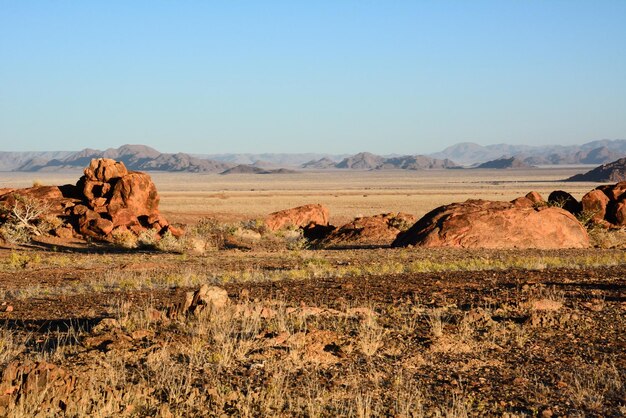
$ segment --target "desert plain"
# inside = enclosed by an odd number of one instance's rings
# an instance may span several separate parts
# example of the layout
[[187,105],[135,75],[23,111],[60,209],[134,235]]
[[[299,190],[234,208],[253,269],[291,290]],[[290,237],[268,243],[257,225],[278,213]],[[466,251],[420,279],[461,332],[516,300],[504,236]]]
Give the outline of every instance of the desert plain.
[[[594,235],[594,248],[547,250],[366,247],[331,249],[310,246],[297,236],[275,236],[252,245],[223,245],[224,236],[241,224],[248,225],[272,212],[309,203],[322,203],[330,211],[330,224],[341,225],[356,217],[402,211],[419,217],[440,205],[472,199],[511,200],[534,190],[546,197],[552,190],[565,190],[579,199],[597,183],[566,183],[561,180],[587,169],[565,167],[524,170],[306,171],[295,174],[256,175],[246,174],[150,173],[159,192],[161,213],[172,223],[191,227],[210,217],[212,243],[201,250],[174,245],[151,249],[118,244],[57,240],[51,237],[19,245],[6,243],[0,249],[0,416],[293,416],[312,417],[619,416],[626,415],[626,241],[621,230]],[[34,183],[55,185],[75,183],[81,172],[59,173],[1,173],[0,187],[28,187]],[[186,299],[204,285],[214,301],[196,312],[179,312]]]

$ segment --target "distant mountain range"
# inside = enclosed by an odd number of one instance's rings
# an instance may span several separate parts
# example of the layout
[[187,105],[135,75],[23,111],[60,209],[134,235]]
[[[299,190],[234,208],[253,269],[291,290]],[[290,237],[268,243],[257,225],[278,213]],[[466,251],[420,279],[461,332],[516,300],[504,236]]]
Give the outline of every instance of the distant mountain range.
[[327,158],[323,158],[319,160],[312,160],[302,165],[302,168],[325,169],[347,169],[370,170],[401,169],[410,170],[433,169],[458,168],[458,165],[447,159],[441,160],[426,156],[421,155],[393,157],[384,157],[366,152],[362,152],[346,158],[337,163]]
[[463,166],[479,166],[483,168],[510,168],[543,165],[586,164],[605,164],[626,156],[626,140],[598,140],[579,145],[562,146],[558,145],[536,146],[500,144],[484,146],[473,143],[461,143],[429,155],[382,156],[364,152],[353,155],[338,155],[315,153],[218,154],[194,155],[182,153],[163,153],[144,145],[126,145],[105,150],[86,149],[76,152],[63,151],[41,152],[0,152],[0,171],[54,171],[85,168],[92,158],[111,158],[123,161],[130,170],[151,171],[172,171],[229,173],[238,172],[262,173],[287,172],[279,169],[307,169],[311,170],[334,169],[378,170],[397,169],[414,170],[459,168]]
[[449,147],[440,152],[429,155],[432,157],[442,159],[450,159],[461,165],[474,165],[497,159],[514,157],[529,165],[553,165],[576,164],[603,164],[617,159],[626,156],[626,140],[598,140],[579,145],[572,145],[568,146],[556,145],[536,146],[499,144],[483,146],[473,143],[460,143]]
[[262,167],[299,167],[308,161],[326,158],[337,163],[344,158],[351,156],[348,154],[335,155],[322,153],[264,153],[256,154],[244,153],[242,154],[194,154],[194,157],[219,161],[235,165],[254,165],[259,166],[259,162],[264,163]]
[[19,155],[23,153],[0,153],[0,159],[3,163],[3,171],[56,171],[74,169],[81,169],[87,166],[93,158],[111,158],[123,162],[130,170],[151,171],[221,172],[232,167],[234,165],[218,161],[197,158],[185,153],[166,154],[144,145],[125,145],[115,149],[111,148],[103,151],[99,150],[89,149],[71,153],[44,153],[27,158]]
[[[36,165],[44,164],[53,159],[63,159],[74,153],[70,152],[56,151],[58,152],[0,152],[0,171],[13,171],[21,168],[22,167],[28,167],[29,164]],[[29,171],[28,168],[22,171]]]

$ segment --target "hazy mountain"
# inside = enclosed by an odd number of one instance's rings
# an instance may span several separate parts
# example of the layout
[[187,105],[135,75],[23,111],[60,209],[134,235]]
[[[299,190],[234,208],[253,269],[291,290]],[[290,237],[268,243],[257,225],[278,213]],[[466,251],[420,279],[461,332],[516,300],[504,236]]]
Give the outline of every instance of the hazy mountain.
[[335,165],[335,168],[348,169],[374,169],[382,165],[386,158],[376,155],[372,154],[368,152],[362,152],[350,157],[343,159],[342,161]]
[[394,154],[382,156],[364,152],[353,155],[336,155],[317,153],[304,153],[224,154],[194,155],[182,153],[171,154],[163,153],[144,145],[128,145],[104,150],[86,149],[76,152],[0,152],[0,171],[56,171],[66,169],[82,169],[94,158],[111,158],[122,161],[132,170],[186,171],[193,172],[221,172],[240,164],[249,165],[263,169],[286,167],[314,169],[414,169],[455,168],[457,163],[464,165],[475,165],[503,158],[508,159],[514,157],[513,164],[518,164],[517,159],[528,165],[593,164],[604,164],[626,156],[626,140],[598,140],[579,145],[562,146],[558,145],[537,146],[498,144],[484,146],[473,143],[460,143],[449,147],[440,152],[428,155],[400,155]]
[[433,169],[439,169],[456,168],[460,166],[448,159],[438,159],[429,157],[422,155],[408,155],[398,157],[386,158],[383,162],[377,169],[403,169],[410,170]]
[[216,161],[199,159],[183,153],[171,154],[164,154],[152,148],[142,145],[125,145],[117,149],[111,148],[103,151],[91,149],[87,149],[67,155],[62,158],[55,158],[48,160],[38,157],[25,162],[13,170],[20,171],[51,171],[67,169],[81,169],[87,166],[93,158],[109,158],[124,162],[128,169],[143,171],[178,171],[201,172],[219,172],[231,167],[232,165]]
[[462,143],[451,146],[440,152],[430,154],[431,157],[440,158],[447,158],[464,165],[473,165],[501,158],[517,157],[530,165],[586,164],[601,164],[626,156],[626,140],[598,140],[579,145],[564,146],[560,145],[535,146],[521,145],[497,144],[484,146],[473,143]]
[[523,160],[516,157],[512,157],[508,158],[504,157],[497,159],[493,160],[480,164],[475,168],[488,169],[499,169],[522,168],[527,168],[532,166]]
[[286,174],[297,173],[297,171],[287,169],[283,168],[275,169],[267,169],[252,165],[245,164],[241,164],[223,171],[219,174],[225,175],[232,174]]
[[73,152],[59,151],[53,151],[51,152],[0,152],[0,171],[12,171],[16,170],[22,166],[30,164],[40,165],[52,159],[64,158]]
[[230,163],[234,165],[243,164],[251,165],[259,161],[272,164],[273,166],[290,167],[299,167],[308,162],[325,158],[329,159],[334,162],[337,162],[344,158],[350,156],[346,154],[337,155],[318,153],[296,153],[292,154],[286,153],[270,153],[252,154],[246,153],[244,154],[197,154],[193,156],[200,158],[209,159]]
[[325,157],[318,160],[312,160],[307,162],[303,164],[302,165],[301,167],[305,169],[323,169],[334,168],[336,164],[336,162],[326,157]]
[[455,168],[459,166],[452,161],[447,159],[443,160],[421,155],[410,155],[389,157],[385,157],[366,152],[362,152],[350,157],[344,159],[338,163],[333,164],[332,160],[323,159],[306,163],[302,168],[308,168],[323,169],[330,168],[341,169],[378,170],[399,169],[410,170],[433,169]]

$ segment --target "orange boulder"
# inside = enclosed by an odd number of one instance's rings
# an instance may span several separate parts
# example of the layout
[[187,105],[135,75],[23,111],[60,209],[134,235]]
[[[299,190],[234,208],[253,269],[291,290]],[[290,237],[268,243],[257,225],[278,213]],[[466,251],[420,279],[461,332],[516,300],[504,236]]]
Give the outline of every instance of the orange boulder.
[[373,216],[363,217],[359,217],[331,232],[326,238],[322,240],[322,244],[326,246],[373,246],[390,245],[395,239],[400,232],[407,229],[414,224],[417,219],[412,215],[404,213],[387,213]]
[[329,212],[327,208],[320,204],[310,204],[272,213],[266,217],[265,222],[268,229],[272,231],[276,231],[282,229],[291,227],[295,228],[302,227],[306,227],[312,224],[317,225],[328,225],[329,219]]
[[556,207],[521,207],[509,202],[500,202],[477,200],[469,200],[462,203],[455,203],[437,208],[426,215],[407,231],[399,235],[392,245],[397,246],[417,245],[427,247],[495,248],[589,248],[589,238],[585,229],[571,213]]

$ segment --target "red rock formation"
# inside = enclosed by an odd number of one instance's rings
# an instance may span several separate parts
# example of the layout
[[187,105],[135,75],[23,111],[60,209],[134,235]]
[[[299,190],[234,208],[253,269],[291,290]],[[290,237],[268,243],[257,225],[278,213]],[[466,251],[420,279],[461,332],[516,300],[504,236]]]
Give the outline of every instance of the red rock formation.
[[[181,231],[170,227],[167,221],[158,211],[159,198],[156,188],[149,175],[138,172],[129,172],[123,163],[108,159],[93,159],[76,185],[56,186],[45,186],[14,190],[10,189],[0,189],[0,204],[10,209],[15,204],[17,195],[39,202],[48,207],[47,213],[57,216],[74,227],[78,234],[98,239],[110,240],[116,231],[129,231],[138,234],[147,229],[154,229],[161,234],[168,230],[179,236]],[[52,232],[57,236],[66,238],[70,236],[69,229],[63,226]]]
[[272,213],[266,217],[265,224],[270,231],[276,231],[284,228],[295,227],[293,228],[306,227],[312,224],[319,225],[328,225],[329,219],[329,212],[327,208],[319,204],[309,204],[302,206],[293,208]]
[[582,209],[585,214],[592,217],[594,223],[608,227],[621,227],[626,226],[626,182],[621,182],[611,185],[603,185],[587,193],[582,199]]
[[392,245],[397,246],[415,245],[429,247],[496,248],[584,248],[589,247],[589,238],[585,229],[570,212],[554,207],[521,207],[509,202],[498,202],[478,200],[469,200],[463,203],[455,203],[437,208],[426,215],[407,231],[399,235]]
[[85,204],[74,208],[74,214],[79,217],[78,221],[79,229],[82,234],[94,237],[108,237],[117,230],[129,230],[137,234],[147,229],[164,230],[168,225],[167,221],[161,216],[158,210],[159,198],[156,188],[149,175],[139,172],[128,172],[123,163],[108,159],[91,160],[90,166],[85,169],[83,177],[78,181],[77,188],[82,188]]

